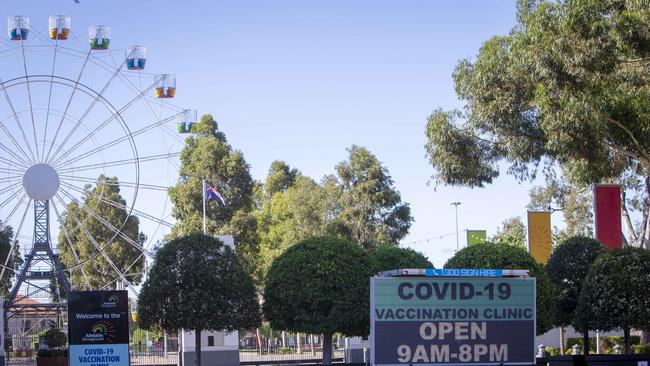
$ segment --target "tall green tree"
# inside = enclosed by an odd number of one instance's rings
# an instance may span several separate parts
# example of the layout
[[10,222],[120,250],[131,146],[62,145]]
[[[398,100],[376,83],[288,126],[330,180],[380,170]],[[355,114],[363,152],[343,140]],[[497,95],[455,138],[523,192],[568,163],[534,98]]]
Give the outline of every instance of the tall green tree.
[[276,160],[271,163],[265,182],[265,194],[270,197],[279,192],[284,192],[293,185],[300,173],[297,169],[291,167],[283,161]]
[[[0,222],[0,227],[3,227],[0,231],[0,257],[4,266],[6,262],[6,268],[1,269],[2,273],[2,277],[0,277],[0,296],[7,298],[11,288],[11,282],[23,262],[20,253],[18,239],[14,237],[13,228]],[[12,243],[14,243],[13,252],[11,249]]]
[[274,259],[295,243],[313,236],[325,235],[332,220],[333,210],[332,201],[326,189],[308,177],[298,176],[294,184],[283,192],[277,190],[270,199],[266,201],[261,211],[257,213],[260,242],[260,267],[262,278],[267,271]]
[[254,182],[249,172],[250,168],[241,152],[233,149],[227,141],[224,133],[218,130],[218,125],[211,115],[204,115],[194,127],[192,136],[188,137],[180,156],[181,166],[179,170],[180,182],[169,190],[169,195],[173,205],[172,214],[178,221],[172,232],[172,237],[202,231],[203,217],[203,200],[202,181],[218,190],[225,200],[226,205],[209,199],[206,204],[207,232],[214,234],[234,235],[238,251],[243,255],[242,259],[249,273],[255,272],[258,242],[255,217],[253,213],[254,205],[253,192]]
[[[457,94],[465,104],[465,109],[448,111],[438,109],[428,118],[426,153],[435,172],[432,178],[436,183],[480,187],[492,182],[500,173],[499,166],[508,165],[508,173],[523,181],[535,177],[541,167],[548,171],[558,165],[569,182],[580,185],[610,181],[624,184],[629,195],[624,201],[624,217],[627,241],[632,245],[649,248],[650,241],[650,106],[647,102],[650,98],[650,30],[647,25],[650,18],[650,8],[646,1],[626,0],[603,0],[547,1],[519,0],[517,23],[507,35],[493,37],[483,43],[475,60],[460,60],[453,74]],[[628,211],[637,211],[641,220],[634,222]]]
[[587,324],[578,324],[576,310],[585,279],[593,262],[605,251],[603,244],[596,240],[581,236],[576,236],[567,239],[558,245],[553,251],[546,266],[546,270],[555,287],[555,325],[561,327],[573,325],[583,333],[585,345],[583,351],[585,355],[589,355],[589,338]]
[[329,237],[312,237],[292,246],[274,260],[269,270],[264,287],[264,300],[263,309],[265,317],[273,328],[316,334],[323,334],[323,364],[331,365],[332,337],[333,333],[338,332],[348,335],[366,336],[369,330],[369,279],[372,274],[371,263],[363,249],[348,240]]
[[[71,200],[62,216],[57,246],[62,264],[66,267],[73,267],[69,277],[73,289],[100,288],[115,288],[120,277],[106,256],[131,284],[137,284],[141,280],[144,261],[140,247],[146,242],[146,236],[139,231],[139,219],[122,207],[129,207],[121,194],[118,178],[100,175],[95,186],[85,185],[82,200]],[[131,239],[125,239],[122,235]]]
[[526,237],[526,227],[520,217],[515,217],[509,218],[503,221],[501,227],[497,231],[495,235],[490,238],[490,241],[499,244],[505,244],[521,248],[527,250]]
[[650,251],[632,247],[625,248],[608,251],[598,257],[592,266],[583,285],[576,313],[578,317],[576,322],[584,327],[606,331],[617,329],[622,329],[624,333],[626,352],[631,355],[630,328],[650,331],[650,297],[647,292],[650,287]]
[[394,188],[393,181],[387,168],[382,165],[375,155],[365,148],[354,145],[348,149],[349,155],[347,159],[339,163],[336,167],[337,178],[336,183],[340,194],[338,202],[339,210],[337,217],[338,233],[361,245],[365,248],[371,248],[380,244],[394,244],[407,235],[413,220],[408,203],[402,203],[400,193]]
[[230,331],[257,327],[260,323],[260,312],[255,287],[252,279],[243,266],[237,254],[214,237],[201,234],[192,234],[174,239],[164,244],[156,253],[153,264],[139,294],[137,306],[139,325],[146,329],[159,328],[171,333],[180,330],[194,330],[196,349],[200,351],[195,353],[195,366],[201,366],[201,332],[205,330]]
[[536,328],[538,336],[552,329],[554,320],[554,292],[553,285],[548,276],[541,265],[537,263],[533,257],[524,250],[515,246],[503,244],[486,243],[473,245],[462,249],[445,263],[445,268],[473,268],[526,269],[530,270],[531,277],[535,277],[537,282],[536,295]]

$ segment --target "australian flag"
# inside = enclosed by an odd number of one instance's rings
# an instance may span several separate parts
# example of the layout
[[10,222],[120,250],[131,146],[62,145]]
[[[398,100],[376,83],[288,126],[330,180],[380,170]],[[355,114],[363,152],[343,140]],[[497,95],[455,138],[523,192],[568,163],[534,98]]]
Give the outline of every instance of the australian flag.
[[226,204],[221,194],[214,188],[206,184],[205,186],[205,190],[204,194],[207,199],[212,199],[216,201],[220,202],[225,206],[227,205]]

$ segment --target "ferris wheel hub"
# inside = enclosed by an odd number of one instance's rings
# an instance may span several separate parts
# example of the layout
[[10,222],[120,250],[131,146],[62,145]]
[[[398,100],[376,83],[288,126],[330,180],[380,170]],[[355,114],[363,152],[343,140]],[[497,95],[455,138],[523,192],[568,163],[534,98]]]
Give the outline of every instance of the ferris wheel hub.
[[59,176],[56,170],[51,166],[47,164],[39,163],[28,168],[23,175],[22,184],[27,194],[31,199],[41,201],[48,200],[55,196],[60,185]]

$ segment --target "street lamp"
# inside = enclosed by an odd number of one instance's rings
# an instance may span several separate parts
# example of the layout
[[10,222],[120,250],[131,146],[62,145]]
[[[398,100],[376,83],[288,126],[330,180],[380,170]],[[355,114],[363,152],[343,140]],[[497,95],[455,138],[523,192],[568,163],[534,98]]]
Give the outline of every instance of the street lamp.
[[455,206],[455,217],[456,233],[457,251],[459,250],[459,239],[458,220],[458,206],[462,203],[457,201],[456,202],[452,202],[451,205]]

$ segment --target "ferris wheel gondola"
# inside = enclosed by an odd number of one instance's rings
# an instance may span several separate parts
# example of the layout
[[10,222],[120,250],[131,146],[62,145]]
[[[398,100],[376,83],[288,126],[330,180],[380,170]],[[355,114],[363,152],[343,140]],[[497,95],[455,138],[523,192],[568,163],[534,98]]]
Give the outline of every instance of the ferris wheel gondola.
[[[88,29],[88,43],[84,43],[71,26],[70,15],[49,16],[47,32],[40,32],[27,16],[8,16],[8,40],[0,41],[0,51],[7,60],[12,57],[17,61],[0,71],[0,227],[12,226],[15,236],[11,248],[18,244],[25,250],[25,263],[15,281],[7,306],[15,312],[25,310],[12,302],[17,295],[31,296],[48,288],[47,281],[65,282],[77,275],[70,288],[103,289],[123,284],[138,293],[130,279],[141,275],[133,272],[144,259],[152,255],[152,244],[162,239],[173,226],[166,190],[176,182],[179,152],[184,142],[181,134],[191,133],[197,121],[197,111],[172,105],[169,100],[176,96],[176,77],[171,73],[145,73],[145,65],[149,68],[146,46],[132,45],[123,50],[113,50],[110,26],[92,24]],[[86,273],[97,259],[109,263],[113,273],[103,283],[91,283]],[[110,257],[108,248],[118,241],[139,253],[128,263],[119,263]],[[125,227],[134,215],[149,240],[129,235]],[[92,253],[78,253],[73,238],[77,234],[92,244]],[[102,216],[99,204],[112,207],[126,213],[119,220]],[[0,258],[0,279],[13,269],[8,266],[12,250],[6,258]],[[57,253],[57,246],[70,252],[73,259],[64,264]],[[88,219],[100,225],[104,234],[100,239],[88,226]],[[111,186],[119,186],[119,199],[107,192]],[[29,227],[34,229],[31,239],[24,231]],[[52,236],[61,239],[52,246]],[[89,200],[97,206],[84,205]]]

